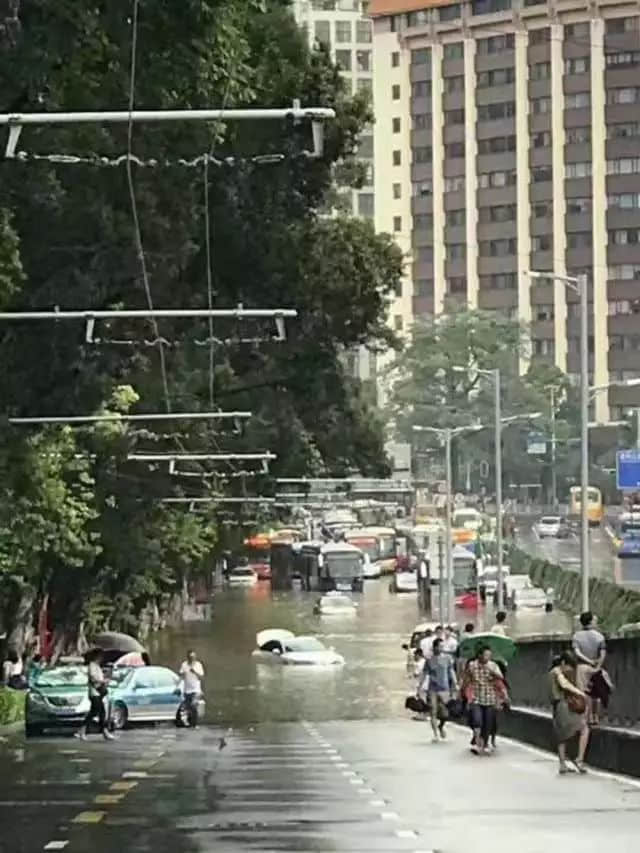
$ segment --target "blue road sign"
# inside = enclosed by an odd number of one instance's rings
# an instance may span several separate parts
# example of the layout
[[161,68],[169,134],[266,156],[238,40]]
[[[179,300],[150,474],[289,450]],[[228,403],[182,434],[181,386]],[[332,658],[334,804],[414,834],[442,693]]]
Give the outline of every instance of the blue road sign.
[[621,490],[626,489],[631,489],[635,490],[640,488],[640,449],[632,450],[618,451],[616,455],[616,466],[617,488]]

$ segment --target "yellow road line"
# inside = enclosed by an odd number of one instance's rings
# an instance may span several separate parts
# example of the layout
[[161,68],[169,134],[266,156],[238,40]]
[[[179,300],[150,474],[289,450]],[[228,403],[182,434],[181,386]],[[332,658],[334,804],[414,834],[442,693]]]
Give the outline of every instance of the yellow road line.
[[71,822],[77,824],[96,824],[103,820],[103,819],[107,813],[104,811],[84,811],[86,812],[81,812],[73,818]]

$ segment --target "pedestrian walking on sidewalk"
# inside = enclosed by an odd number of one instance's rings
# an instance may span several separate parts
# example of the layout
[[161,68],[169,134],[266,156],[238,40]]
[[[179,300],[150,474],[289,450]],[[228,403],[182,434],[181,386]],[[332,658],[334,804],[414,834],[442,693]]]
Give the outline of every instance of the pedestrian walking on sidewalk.
[[88,728],[94,719],[98,719],[99,729],[105,740],[113,740],[114,736],[107,730],[107,716],[105,706],[105,699],[107,695],[106,680],[101,666],[102,650],[96,649],[87,654],[88,668],[88,695],[90,703],[90,707],[82,727],[75,736],[82,740],[86,740]]
[[[580,615],[581,628],[573,635],[573,651],[577,662],[575,683],[579,690],[588,695],[590,691],[591,681],[596,672],[601,671],[606,657],[606,645],[604,635],[595,627],[593,615],[589,610]],[[598,725],[600,713],[599,701],[588,696],[588,721],[590,725]]]
[[428,695],[434,744],[446,738],[445,727],[448,717],[448,705],[453,695],[457,690],[457,683],[453,659],[451,655],[444,652],[442,639],[435,639],[433,645],[431,657],[425,661],[425,673],[428,677]]
[[491,754],[491,740],[497,732],[497,712],[499,707],[507,701],[506,687],[499,667],[492,659],[491,649],[486,645],[479,648],[476,658],[470,661],[465,669],[462,693],[468,704],[470,721],[474,733],[471,750],[475,754]]
[[549,674],[554,730],[556,738],[559,761],[559,773],[564,774],[570,772],[566,754],[567,744],[574,736],[579,735],[577,759],[572,762],[580,773],[585,773],[584,760],[589,740],[590,734],[587,718],[587,695],[576,686],[576,660],[572,652],[566,651],[556,659]]
[[490,628],[490,633],[498,634],[502,636],[507,636],[507,632],[505,623],[507,619],[507,613],[504,611],[498,611],[496,614],[496,621],[494,625]]
[[183,681],[183,688],[185,704],[190,727],[195,728],[198,723],[198,701],[202,693],[202,680],[205,674],[203,665],[197,658],[196,653],[191,649],[187,655],[187,659],[182,663],[179,673]]

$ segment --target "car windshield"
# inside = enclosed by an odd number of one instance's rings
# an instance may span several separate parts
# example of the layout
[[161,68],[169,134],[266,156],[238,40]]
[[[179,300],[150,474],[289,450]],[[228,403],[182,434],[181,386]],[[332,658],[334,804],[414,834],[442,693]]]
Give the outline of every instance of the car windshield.
[[124,666],[120,667],[114,667],[109,678],[109,686],[117,686],[122,684],[131,674],[135,669],[131,667]]
[[247,568],[236,568],[232,570],[231,575],[236,576],[252,576],[254,571],[250,568],[246,567]]
[[351,578],[359,576],[362,572],[362,565],[360,555],[356,553],[354,554],[332,554],[325,557],[325,563],[328,569],[330,576],[336,578]]
[[79,687],[87,685],[87,671],[85,667],[75,666],[66,666],[42,671],[34,681],[34,685],[39,688],[50,687],[58,687],[75,686]]
[[371,561],[377,561],[380,557],[380,548],[377,539],[365,539],[355,538],[353,539],[348,539],[349,542],[361,549],[364,553],[368,555]]
[[480,519],[479,518],[477,512],[456,512],[453,521],[453,527],[462,527],[468,523],[478,523]]
[[549,516],[541,518],[541,523],[547,525],[555,525],[560,524],[561,519],[558,517]]
[[286,651],[291,652],[317,652],[326,651],[326,649],[320,641],[312,637],[298,637],[286,642]]

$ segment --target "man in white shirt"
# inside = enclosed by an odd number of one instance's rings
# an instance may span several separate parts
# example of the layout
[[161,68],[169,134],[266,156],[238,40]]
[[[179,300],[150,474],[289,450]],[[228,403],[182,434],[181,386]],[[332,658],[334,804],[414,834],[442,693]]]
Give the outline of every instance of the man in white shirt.
[[179,673],[183,681],[183,689],[190,726],[194,728],[198,725],[198,701],[202,692],[202,680],[205,674],[203,664],[198,660],[194,651],[190,650],[185,661],[181,665]]
[[507,617],[507,613],[503,611],[499,611],[496,615],[496,622],[489,631],[494,634],[498,634],[502,636],[507,636],[507,632],[505,624]]
[[458,640],[452,626],[448,625],[445,630],[444,634],[444,638],[441,645],[441,649],[443,653],[448,654],[451,658],[455,658],[458,648]]

